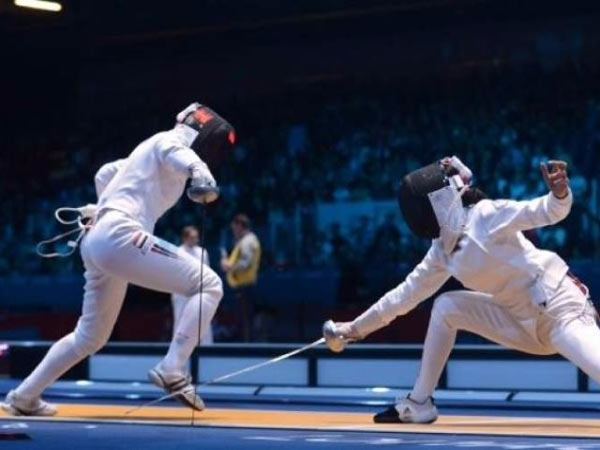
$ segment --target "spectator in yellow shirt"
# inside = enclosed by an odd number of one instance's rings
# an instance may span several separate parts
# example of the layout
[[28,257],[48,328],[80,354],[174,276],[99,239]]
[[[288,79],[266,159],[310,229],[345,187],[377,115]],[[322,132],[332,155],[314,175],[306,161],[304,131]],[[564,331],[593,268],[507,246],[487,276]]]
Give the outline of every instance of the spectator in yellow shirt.
[[231,223],[231,229],[235,239],[235,246],[229,255],[222,249],[221,268],[226,274],[226,279],[229,286],[234,290],[239,309],[239,326],[243,340],[248,343],[251,339],[254,316],[254,288],[257,281],[261,255],[261,245],[257,237],[251,230],[251,225],[248,216],[244,214],[236,214]]

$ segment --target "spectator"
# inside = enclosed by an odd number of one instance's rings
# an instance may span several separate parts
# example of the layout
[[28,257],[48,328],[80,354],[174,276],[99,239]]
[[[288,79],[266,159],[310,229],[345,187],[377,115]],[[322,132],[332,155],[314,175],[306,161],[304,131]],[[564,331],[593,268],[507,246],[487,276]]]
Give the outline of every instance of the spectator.
[[251,230],[249,217],[244,214],[236,214],[231,223],[231,228],[235,241],[233,251],[228,255],[224,249],[222,250],[221,267],[226,274],[226,279],[229,286],[234,290],[239,310],[239,325],[242,339],[246,342],[250,341],[253,333],[255,301],[254,296],[255,286],[257,282],[261,256],[261,244],[257,237]]

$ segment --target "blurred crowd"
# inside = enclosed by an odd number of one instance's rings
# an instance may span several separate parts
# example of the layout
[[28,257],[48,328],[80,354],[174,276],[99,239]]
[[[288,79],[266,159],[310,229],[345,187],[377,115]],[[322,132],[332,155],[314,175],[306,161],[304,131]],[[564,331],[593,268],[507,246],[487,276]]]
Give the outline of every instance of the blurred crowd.
[[[469,75],[453,81],[426,81],[414,88],[392,84],[372,91],[360,85],[334,95],[328,87],[267,102],[259,114],[250,109],[237,111],[240,140],[229,162],[216,171],[224,198],[209,211],[208,247],[222,245],[219,239],[235,211],[249,212],[264,245],[263,265],[324,266],[351,267],[358,263],[416,261],[428,244],[412,238],[398,215],[388,215],[378,224],[365,215],[350,227],[334,224],[324,228],[318,224],[317,207],[320,203],[357,202],[394,199],[399,176],[445,155],[457,155],[474,170],[475,181],[490,197],[529,198],[547,192],[539,171],[539,163],[551,158],[567,160],[576,201],[570,218],[558,226],[539,231],[533,239],[569,258],[590,258],[600,254],[599,181],[596,168],[600,158],[600,94],[597,89],[597,70],[570,65],[547,73],[538,68],[507,69]],[[54,208],[94,202],[93,174],[105,162],[130,152],[144,131],[165,129],[165,121],[141,110],[128,120],[89,124],[74,123],[67,140],[47,134],[43,136],[23,135],[15,143],[14,153],[28,155],[2,174],[5,194],[0,223],[0,275],[53,273],[78,271],[76,258],[57,264],[35,256],[35,243],[62,230],[53,219]],[[157,235],[176,241],[181,226],[197,223],[197,212],[190,202],[182,201],[158,224]],[[29,170],[18,166],[34,160],[36,153],[44,165]],[[285,219],[276,228],[272,221],[276,213]]]

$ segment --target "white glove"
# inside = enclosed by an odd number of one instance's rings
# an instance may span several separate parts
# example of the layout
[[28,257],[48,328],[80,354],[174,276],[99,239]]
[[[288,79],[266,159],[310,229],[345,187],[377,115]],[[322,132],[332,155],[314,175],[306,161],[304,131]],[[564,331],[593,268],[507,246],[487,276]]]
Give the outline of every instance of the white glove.
[[325,338],[326,344],[330,350],[337,353],[343,351],[347,343],[350,342],[361,339],[361,337],[352,322],[339,322],[335,323],[331,320],[327,320],[322,327],[323,337]]
[[471,170],[456,156],[452,156],[450,160],[451,166],[455,168],[458,172],[464,184],[469,185],[471,181],[473,175]]
[[199,203],[210,203],[216,200],[219,196],[219,189],[213,176],[206,164],[202,163],[200,164],[196,164],[190,168],[191,178],[191,184],[187,191],[187,196],[193,201]]
[[353,322],[336,322],[335,325],[337,332],[346,339],[352,339],[357,340],[362,338],[358,332]]

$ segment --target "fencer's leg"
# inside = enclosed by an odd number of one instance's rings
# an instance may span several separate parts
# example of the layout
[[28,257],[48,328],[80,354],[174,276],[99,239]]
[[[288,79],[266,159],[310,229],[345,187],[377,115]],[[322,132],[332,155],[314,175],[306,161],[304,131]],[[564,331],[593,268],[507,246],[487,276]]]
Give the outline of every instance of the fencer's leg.
[[125,281],[105,274],[86,261],[84,296],[82,314],[74,331],[61,339],[54,344],[40,363],[15,391],[18,396],[28,399],[35,399],[39,397],[45,388],[55,381],[69,369],[86,357],[100,349],[109,338],[121,307],[127,286]]
[[587,292],[583,292],[580,284],[575,284],[570,277],[565,277],[551,301],[544,321],[542,329],[550,344],[556,351],[576,365],[595,381],[600,382],[600,330],[596,322],[597,314],[595,308],[587,299]]
[[115,245],[105,247],[103,253],[95,256],[95,262],[103,269],[109,273],[116,273],[133,284],[160,292],[173,293],[186,297],[191,297],[200,292],[201,274],[204,279],[203,292],[219,301],[223,295],[221,281],[214,271],[207,266],[201,269],[201,263],[196,259],[183,250],[169,243],[138,228],[124,229],[122,235],[115,239]]
[[[103,267],[111,267],[134,284],[151,289],[180,295],[189,298],[178,320],[177,329],[162,367],[170,371],[181,370],[190,356],[199,339],[208,329],[223,294],[222,282],[217,274],[207,266],[202,267],[200,262],[181,249],[144,231],[132,230],[128,239],[123,239],[123,243],[116,250],[106,252],[102,262]],[[201,333],[198,333],[198,317],[202,311]],[[198,295],[202,285],[202,298]]]
[[214,343],[214,338],[213,333],[212,324],[213,323],[209,324],[208,328],[200,338],[200,345],[204,346],[211,345]]
[[173,316],[173,327],[172,334],[173,338],[174,338],[180,318],[182,314],[183,310],[189,299],[178,294],[172,294],[171,299],[172,308]]
[[[198,294],[190,298],[185,306],[179,321],[175,335],[170,344],[168,352],[161,364],[162,368],[168,372],[176,372],[183,371],[186,363],[200,339],[210,332],[210,326],[219,304],[220,298],[204,294],[201,296]],[[200,336],[198,328],[199,318],[201,318],[200,331]]]
[[[165,360],[150,370],[148,375],[151,382],[164,389],[169,393],[178,392],[177,398],[187,406],[201,411],[204,407],[202,400],[196,393],[190,377],[184,369],[186,361],[191,355],[200,335],[209,326],[223,294],[222,283],[217,274],[208,267],[202,267],[199,261],[180,249],[138,228],[123,229],[123,234],[119,238],[118,245],[108,249],[96,259],[103,268],[110,268],[134,284],[154,290],[182,295],[193,299],[186,304]],[[198,315],[202,312],[201,333],[198,332]],[[203,293],[201,299],[199,294],[201,285]]]
[[560,354],[572,362],[589,376],[589,377],[600,383],[600,330],[594,321],[592,317],[581,317],[583,318],[575,319],[564,325],[558,326],[552,336],[551,341],[552,344]]
[[427,332],[419,374],[410,397],[418,402],[422,402],[432,395],[454,344],[457,330],[464,330],[472,332],[507,347],[534,354],[547,354],[551,352],[527,332],[515,318],[499,305],[492,303],[492,297],[486,294],[468,291],[454,291],[442,294],[436,300],[432,310],[429,328]]
[[[177,328],[183,313],[183,311],[191,299],[177,294],[173,294],[171,298],[173,314],[173,322],[172,339],[174,339],[177,331]],[[200,345],[211,345],[213,342],[213,335],[210,323],[203,332],[200,338]],[[196,323],[198,323],[199,319],[197,316]]]
[[18,395],[25,398],[38,398],[46,388],[69,369],[84,358],[75,350],[75,334],[71,332],[53,344],[45,356],[32,372],[15,390]]
[[185,366],[200,338],[210,332],[211,321],[214,316],[222,296],[222,286],[220,278],[209,267],[203,267],[202,272],[203,280],[201,281],[203,294],[199,295],[200,285],[197,293],[188,299],[178,320],[175,335],[170,344],[168,352],[164,359],[155,367],[148,372],[149,380],[169,393],[180,391],[176,398],[189,407],[200,411],[204,409],[204,404],[202,400],[197,394],[195,388],[191,383],[191,377],[186,374]]
[[420,364],[419,374],[410,395],[413,400],[419,403],[423,403],[430,397],[431,397],[455,342],[457,329],[448,323],[444,317],[444,313],[447,308],[444,297],[441,296],[436,299],[433,306],[424,344],[422,358]]
[[186,373],[185,366],[201,336],[210,332],[210,325],[216,311],[222,295],[214,292],[222,290],[221,281],[217,275],[205,266],[203,270],[204,282],[208,288],[208,292],[202,295],[198,293],[190,298],[186,303],[179,319],[175,335],[170,344],[168,352],[164,359],[155,367],[148,372],[149,379],[156,385],[171,393],[176,391],[180,392],[176,397],[179,401],[192,408],[200,411],[204,409],[204,404],[191,383],[191,377]]

